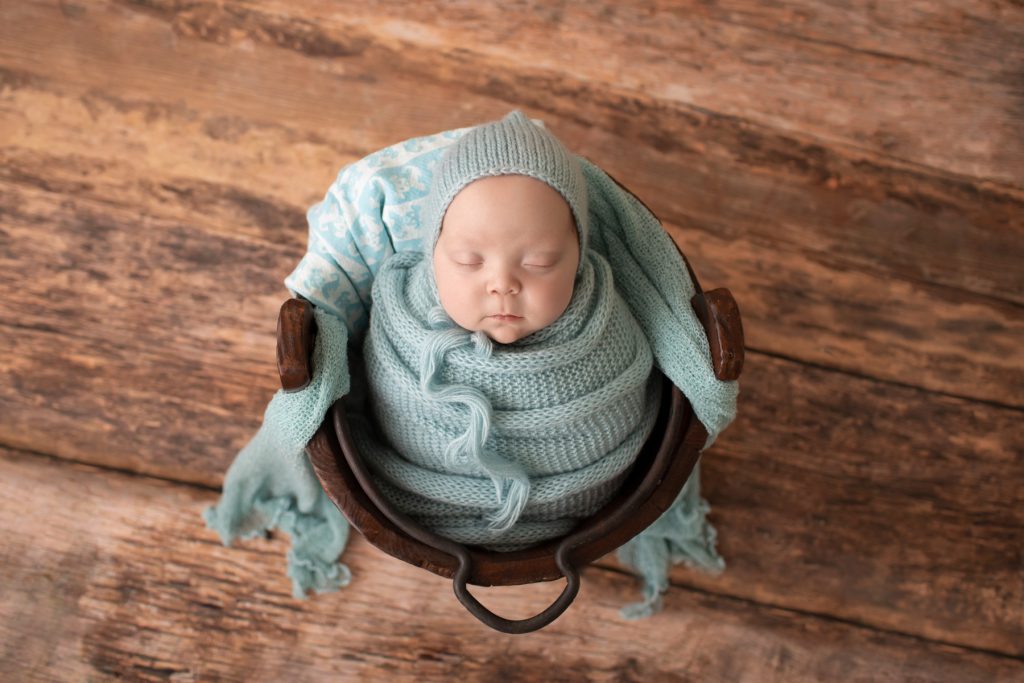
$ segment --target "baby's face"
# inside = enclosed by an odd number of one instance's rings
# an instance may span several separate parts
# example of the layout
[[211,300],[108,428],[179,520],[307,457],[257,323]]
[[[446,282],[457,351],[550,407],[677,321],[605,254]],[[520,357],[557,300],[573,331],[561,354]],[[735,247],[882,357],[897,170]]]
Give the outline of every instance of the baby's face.
[[543,182],[524,175],[486,176],[469,184],[456,195],[446,212],[433,256],[433,265],[441,305],[452,319],[464,329],[483,332],[496,342],[508,344],[545,327],[560,317],[570,302],[579,259],[579,251],[576,230],[569,205],[558,192]]

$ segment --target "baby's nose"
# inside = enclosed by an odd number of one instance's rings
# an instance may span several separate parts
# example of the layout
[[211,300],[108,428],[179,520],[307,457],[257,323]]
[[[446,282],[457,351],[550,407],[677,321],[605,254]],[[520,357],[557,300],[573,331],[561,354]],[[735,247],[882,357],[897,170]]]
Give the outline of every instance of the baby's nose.
[[489,291],[496,294],[505,295],[518,293],[519,289],[519,282],[509,273],[498,273],[492,279],[489,287]]

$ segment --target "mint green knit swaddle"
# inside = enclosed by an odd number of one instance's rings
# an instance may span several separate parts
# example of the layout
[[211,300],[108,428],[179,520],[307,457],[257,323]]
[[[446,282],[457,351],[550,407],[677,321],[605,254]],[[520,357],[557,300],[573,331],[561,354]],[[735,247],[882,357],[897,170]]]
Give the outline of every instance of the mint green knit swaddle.
[[425,258],[419,253],[397,253],[383,264],[374,283],[370,329],[363,347],[376,426],[365,420],[354,424],[354,437],[384,494],[397,508],[444,537],[505,552],[563,535],[615,495],[653,427],[660,398],[660,375],[652,374],[653,358],[646,337],[614,286],[611,268],[602,256],[590,251],[566,312],[551,325],[510,345],[493,344],[486,336],[456,327],[439,307]]

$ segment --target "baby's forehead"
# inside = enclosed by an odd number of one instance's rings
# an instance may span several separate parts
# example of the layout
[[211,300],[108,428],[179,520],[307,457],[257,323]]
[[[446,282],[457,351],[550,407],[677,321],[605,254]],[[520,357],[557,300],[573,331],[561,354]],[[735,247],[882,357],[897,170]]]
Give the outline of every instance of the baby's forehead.
[[[576,243],[570,243],[554,234],[551,235],[552,239],[545,239],[543,234],[534,233],[525,239],[508,240],[505,231],[487,223],[481,223],[468,230],[453,228],[441,232],[447,249],[485,250],[496,253],[518,251],[528,251],[536,253],[561,253],[577,249]],[[551,231],[559,229],[552,225]]]

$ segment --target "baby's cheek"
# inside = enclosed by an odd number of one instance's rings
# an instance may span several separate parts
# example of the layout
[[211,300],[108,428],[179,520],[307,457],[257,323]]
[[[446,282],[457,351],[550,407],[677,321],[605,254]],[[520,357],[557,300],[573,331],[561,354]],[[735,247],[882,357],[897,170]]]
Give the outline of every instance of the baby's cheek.
[[442,306],[447,314],[458,324],[467,329],[473,330],[477,329],[478,317],[476,313],[476,306],[468,285],[460,282],[456,279],[450,279],[443,281],[439,276],[438,281],[438,288]]

